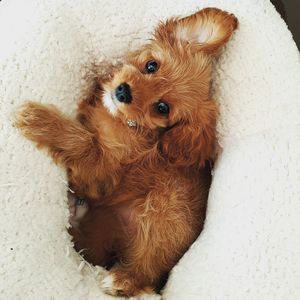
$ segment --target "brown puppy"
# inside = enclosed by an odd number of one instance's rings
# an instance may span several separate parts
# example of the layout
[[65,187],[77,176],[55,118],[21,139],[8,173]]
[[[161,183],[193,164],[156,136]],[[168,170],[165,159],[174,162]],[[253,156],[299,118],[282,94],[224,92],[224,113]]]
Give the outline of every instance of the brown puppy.
[[18,114],[16,123],[24,135],[46,149],[56,162],[66,167],[68,171],[70,186],[78,196],[87,199],[90,208],[71,230],[76,249],[83,250],[84,257],[92,263],[112,267],[108,276],[101,283],[102,288],[109,294],[131,296],[157,289],[163,279],[197,237],[202,229],[210,180],[209,171],[204,166],[214,155],[217,108],[210,95],[212,61],[237,27],[237,20],[233,15],[215,8],[207,8],[185,18],[168,20],[158,26],[150,43],[126,57],[123,65],[114,70],[112,79],[98,79],[94,95],[80,103],[77,120],[71,120],[53,107],[30,102],[24,105]]

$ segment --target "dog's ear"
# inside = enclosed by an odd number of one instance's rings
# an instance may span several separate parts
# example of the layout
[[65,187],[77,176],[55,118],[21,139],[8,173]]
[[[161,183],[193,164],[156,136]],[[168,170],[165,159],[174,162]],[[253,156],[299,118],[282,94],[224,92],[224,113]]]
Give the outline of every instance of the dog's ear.
[[192,52],[203,51],[210,55],[217,55],[220,49],[229,39],[233,32],[237,27],[238,23],[237,19],[234,15],[216,8],[206,8],[190,16],[180,19],[171,19],[159,26],[155,32],[155,38],[162,41],[168,41],[172,46],[177,40],[185,44],[190,48]]
[[216,138],[215,134],[216,130],[216,118],[217,110],[214,101],[208,100],[204,106],[202,107],[200,112],[195,113],[189,121],[181,121],[176,124],[165,132],[163,134],[161,138],[160,146],[163,156],[171,163],[180,166],[186,166],[195,165],[199,167],[203,167],[206,161],[213,160],[215,153],[215,146]]

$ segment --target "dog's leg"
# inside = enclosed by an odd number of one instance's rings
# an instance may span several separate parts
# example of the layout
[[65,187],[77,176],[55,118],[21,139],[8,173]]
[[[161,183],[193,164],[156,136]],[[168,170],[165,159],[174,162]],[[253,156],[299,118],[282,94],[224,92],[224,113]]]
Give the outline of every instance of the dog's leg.
[[[132,297],[147,293],[151,294],[158,290],[161,286],[161,280],[164,280],[171,269],[182,254],[184,249],[179,250],[180,256],[174,255],[173,251],[177,252],[178,245],[171,245],[162,241],[153,234],[149,232],[141,232],[146,229],[141,227],[135,240],[130,240],[126,250],[127,253],[121,257],[120,263],[114,266],[107,276],[101,281],[100,286],[105,293],[115,296],[121,296]],[[170,233],[165,232],[166,238]],[[155,228],[149,229],[149,231],[156,230]]]
[[161,203],[167,203],[166,199],[166,195],[158,198],[144,201],[144,206],[140,212],[134,212],[133,222],[130,226],[132,231],[125,242],[125,246],[118,264],[113,267],[108,276],[104,278],[100,284],[102,290],[109,294],[114,295],[126,296],[130,297],[145,293],[152,293],[160,288],[163,280],[165,279],[168,273],[187,249],[199,233],[201,224],[195,224],[196,221],[191,219],[187,213],[187,208],[181,205],[166,207],[162,213]]
[[97,161],[101,157],[100,153],[100,148],[94,135],[82,127],[78,122],[70,120],[61,113],[53,106],[47,106],[32,102],[27,102],[20,110],[17,114],[15,124],[22,132],[25,137],[37,143],[38,147],[46,148],[56,162],[70,168],[78,166],[84,167],[95,166]]

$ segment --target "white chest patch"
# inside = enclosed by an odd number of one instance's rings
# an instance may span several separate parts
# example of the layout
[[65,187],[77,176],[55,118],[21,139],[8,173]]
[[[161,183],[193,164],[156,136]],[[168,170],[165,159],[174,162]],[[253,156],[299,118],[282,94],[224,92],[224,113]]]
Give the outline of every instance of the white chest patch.
[[112,115],[116,115],[118,109],[112,98],[110,93],[109,92],[105,92],[105,93],[102,100],[103,104]]

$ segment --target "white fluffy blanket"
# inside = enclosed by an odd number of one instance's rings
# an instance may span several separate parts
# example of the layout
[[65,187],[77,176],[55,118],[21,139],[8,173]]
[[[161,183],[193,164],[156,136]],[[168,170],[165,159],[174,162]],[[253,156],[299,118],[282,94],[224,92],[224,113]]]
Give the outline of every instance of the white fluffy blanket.
[[0,299],[111,299],[99,291],[98,284],[102,269],[90,267],[73,250],[66,229],[68,216],[64,170],[54,165],[46,154],[38,150],[12,126],[12,116],[17,107],[27,99],[54,104],[68,114],[73,114],[83,85],[84,66],[90,62],[114,59],[144,42],[157,22],[173,15],[187,15],[205,6],[216,6],[235,13],[240,22],[240,27],[216,64],[214,95],[220,104],[219,138],[222,149],[216,165],[209,200],[207,219],[203,233],[174,269],[163,294],[164,299],[186,300],[205,299],[300,299],[300,74],[299,53],[285,25],[268,0],[186,0],[182,1],[164,0],[122,0],[116,1],[94,0],[67,0],[63,1],[29,0],[25,1],[8,0],[0,2],[0,188],[1,192],[0,211]]

